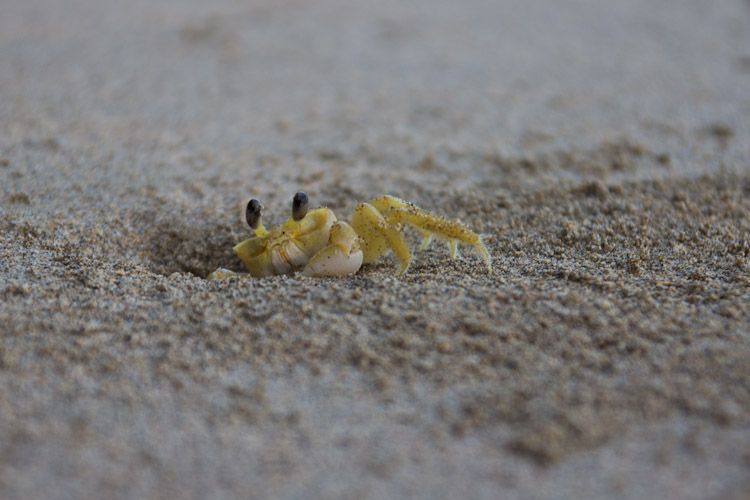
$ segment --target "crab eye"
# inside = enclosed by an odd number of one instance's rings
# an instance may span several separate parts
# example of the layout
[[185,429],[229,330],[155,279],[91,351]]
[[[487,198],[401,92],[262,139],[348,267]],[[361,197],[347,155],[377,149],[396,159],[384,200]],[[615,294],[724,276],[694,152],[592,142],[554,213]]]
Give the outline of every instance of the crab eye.
[[303,192],[298,192],[293,196],[292,213],[292,217],[294,221],[299,221],[304,218],[307,213],[308,207],[308,199],[307,195]]
[[262,207],[257,199],[251,199],[248,203],[246,209],[246,218],[247,222],[252,229],[257,229],[259,225],[261,217],[261,213]]

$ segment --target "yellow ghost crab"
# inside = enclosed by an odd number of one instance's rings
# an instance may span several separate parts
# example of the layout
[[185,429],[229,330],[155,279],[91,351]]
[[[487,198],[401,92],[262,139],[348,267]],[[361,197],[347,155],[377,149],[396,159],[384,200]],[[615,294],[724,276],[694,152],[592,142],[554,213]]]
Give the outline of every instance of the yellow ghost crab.
[[[301,270],[305,276],[337,276],[355,273],[364,264],[373,262],[392,250],[400,262],[399,275],[406,272],[412,260],[412,255],[402,233],[405,226],[411,226],[423,235],[421,249],[425,250],[434,237],[444,240],[449,244],[451,258],[457,257],[458,242],[472,244],[491,272],[491,258],[480,236],[461,224],[433,214],[399,198],[387,195],[381,196],[356,206],[351,224],[337,219],[332,210],[323,207],[308,212],[308,196],[303,192],[297,192],[292,200],[292,213],[284,224],[267,231],[261,220],[262,205],[254,198],[246,206],[246,219],[255,235],[235,245],[233,249],[245,264],[251,276],[260,277],[290,273]],[[219,279],[242,274],[224,269],[219,269],[209,275],[208,279]]]

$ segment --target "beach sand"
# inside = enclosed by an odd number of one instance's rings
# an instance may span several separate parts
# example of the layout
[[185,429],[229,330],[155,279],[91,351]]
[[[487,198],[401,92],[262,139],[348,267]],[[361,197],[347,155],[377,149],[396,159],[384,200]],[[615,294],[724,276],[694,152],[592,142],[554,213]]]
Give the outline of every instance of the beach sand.
[[[750,496],[750,6],[747,2],[660,1],[414,2],[312,2],[9,0],[0,9],[0,498],[588,498],[738,499]],[[357,203],[388,192],[481,232],[495,263],[490,273],[469,246],[453,261],[445,245],[433,243],[401,277],[392,256],[336,280],[296,276],[205,281],[216,267],[243,270],[231,247],[250,234],[242,215],[248,198],[261,199],[267,222],[284,220],[296,190],[348,220]],[[406,232],[416,250],[419,235]]]

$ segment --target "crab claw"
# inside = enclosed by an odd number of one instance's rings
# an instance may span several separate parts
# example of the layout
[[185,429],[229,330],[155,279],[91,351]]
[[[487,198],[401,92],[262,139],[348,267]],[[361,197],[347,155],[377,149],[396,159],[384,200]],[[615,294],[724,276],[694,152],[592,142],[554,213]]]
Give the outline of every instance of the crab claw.
[[328,245],[313,256],[302,272],[303,275],[317,277],[345,275],[354,273],[361,267],[363,260],[363,255],[357,234],[349,224],[340,221],[333,224],[330,231],[330,237]]

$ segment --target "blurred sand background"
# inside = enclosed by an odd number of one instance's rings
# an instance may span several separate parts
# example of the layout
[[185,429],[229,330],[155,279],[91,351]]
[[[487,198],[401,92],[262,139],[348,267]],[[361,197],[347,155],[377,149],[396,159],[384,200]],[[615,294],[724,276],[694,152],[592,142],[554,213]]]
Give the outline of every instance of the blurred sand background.
[[[750,497],[750,5],[743,0],[394,1],[185,1],[3,0],[0,14],[0,498],[590,498],[737,499]],[[347,219],[357,203],[387,192],[466,223],[484,235],[496,265],[491,275],[467,248],[455,262],[439,244],[418,255],[407,275],[396,278],[390,258],[341,279],[307,279],[298,276],[207,282],[202,278],[219,266],[243,269],[230,247],[249,234],[241,212],[248,197],[260,198],[269,221],[286,218],[293,193],[299,189]]]

